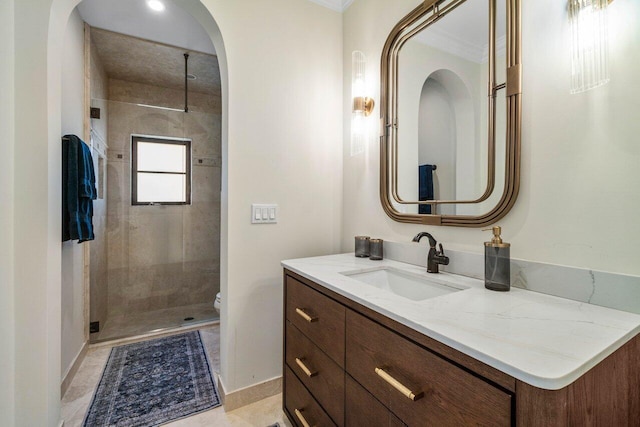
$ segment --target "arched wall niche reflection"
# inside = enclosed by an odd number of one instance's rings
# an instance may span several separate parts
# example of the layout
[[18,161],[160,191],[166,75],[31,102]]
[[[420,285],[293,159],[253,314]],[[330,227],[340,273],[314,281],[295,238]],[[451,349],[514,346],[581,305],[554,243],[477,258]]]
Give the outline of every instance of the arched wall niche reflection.
[[[400,161],[405,171],[411,171],[411,180],[402,179],[399,185],[401,195],[412,199],[419,193],[418,174],[418,166],[426,164],[437,166],[433,174],[435,200],[455,200],[475,198],[486,180],[478,181],[478,177],[483,168],[481,152],[482,133],[480,124],[482,113],[475,105],[470,83],[454,71],[447,69],[439,69],[432,72],[420,82],[419,95],[413,102],[417,103],[416,118],[410,122],[415,123],[415,148],[405,142],[400,150]],[[464,213],[470,208],[464,205],[445,204],[437,206],[436,214],[453,215]],[[418,205],[404,205],[406,211],[418,213]]]
[[[480,138],[477,129],[477,119],[471,92],[460,76],[448,69],[440,69],[433,72],[427,77],[421,90],[418,113],[418,165],[430,164],[438,167],[433,174],[434,198],[444,200],[456,200],[470,198],[479,191],[480,183],[475,177],[480,166],[479,151]],[[463,205],[439,205],[435,213],[456,215]]]

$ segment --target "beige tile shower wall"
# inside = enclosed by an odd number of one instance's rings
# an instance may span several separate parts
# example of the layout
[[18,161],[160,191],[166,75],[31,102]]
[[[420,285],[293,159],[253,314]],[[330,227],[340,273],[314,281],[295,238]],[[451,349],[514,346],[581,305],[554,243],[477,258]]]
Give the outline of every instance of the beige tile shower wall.
[[[95,240],[90,243],[90,322],[100,321],[103,326],[106,321],[108,306],[107,248],[106,224],[107,216],[107,196],[105,191],[98,191],[103,197],[94,201],[94,215],[93,220]],[[105,142],[108,138],[108,107],[107,103],[108,93],[108,78],[93,41],[90,48],[91,106],[101,108],[101,119],[91,119],[91,127],[94,132],[102,137]],[[94,152],[94,163],[98,187],[106,190],[105,175],[100,176],[98,153]]]
[[[110,83],[109,112],[108,207],[107,211],[108,245],[109,314],[114,315],[167,308],[213,301],[219,289],[219,274],[221,143],[220,97],[189,93],[189,114],[137,106],[138,103],[180,108],[184,95],[181,91],[111,79]],[[192,142],[192,204],[188,206],[131,206],[130,152],[131,134],[138,134],[190,138]]]
[[[180,109],[184,108],[185,102],[185,96],[184,91],[136,82],[125,81],[113,78],[109,80],[109,100],[112,101],[136,104],[142,104]],[[189,92],[188,97],[189,112],[195,112],[208,113],[221,115],[221,98],[219,94],[212,95],[194,92]]]
[[91,102],[91,106],[101,108],[101,119],[91,119],[91,128],[106,139],[107,135],[108,118],[106,109],[109,92],[109,79],[102,61],[98,53],[97,47],[92,39],[90,49],[90,58]]

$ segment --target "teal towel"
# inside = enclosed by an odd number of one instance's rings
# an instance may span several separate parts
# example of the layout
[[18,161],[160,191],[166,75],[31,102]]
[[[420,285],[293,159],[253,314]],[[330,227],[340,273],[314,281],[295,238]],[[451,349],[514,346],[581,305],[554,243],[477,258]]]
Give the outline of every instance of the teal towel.
[[81,150],[80,157],[81,155],[81,160],[79,163],[79,196],[82,198],[86,198],[90,200],[95,200],[97,197],[97,192],[95,184],[95,180],[94,165],[91,150],[85,143],[80,144]]
[[[434,165],[426,164],[419,166],[419,201],[434,200],[434,191],[433,172],[436,168]],[[419,205],[419,214],[432,214],[432,205]]]
[[95,239],[92,222],[93,210],[93,201],[98,197],[95,185],[95,175],[91,150],[81,139],[74,135],[65,135],[62,139],[62,158],[63,162],[62,169],[62,191],[63,195],[62,206],[63,215],[62,234],[62,241],[77,240],[79,243]]

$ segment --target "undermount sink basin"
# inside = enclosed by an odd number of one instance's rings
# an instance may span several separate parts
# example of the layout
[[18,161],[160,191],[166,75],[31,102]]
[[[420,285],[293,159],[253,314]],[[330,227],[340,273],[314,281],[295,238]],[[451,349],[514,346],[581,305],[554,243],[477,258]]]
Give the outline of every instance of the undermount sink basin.
[[392,293],[414,301],[419,301],[463,290],[467,288],[462,286],[458,287],[452,285],[448,283],[414,274],[397,269],[388,267],[383,267],[365,271],[345,272],[341,274],[366,284]]

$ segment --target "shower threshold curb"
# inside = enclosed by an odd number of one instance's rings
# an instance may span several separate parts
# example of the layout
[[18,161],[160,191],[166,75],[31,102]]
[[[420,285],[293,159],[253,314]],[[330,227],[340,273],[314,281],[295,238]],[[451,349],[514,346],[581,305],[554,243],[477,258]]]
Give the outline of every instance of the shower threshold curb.
[[173,335],[200,329],[216,325],[220,323],[220,319],[217,320],[200,322],[178,327],[170,327],[157,329],[146,333],[132,336],[104,340],[88,344],[89,350],[109,346],[133,343],[146,340],[150,338],[154,338]]

